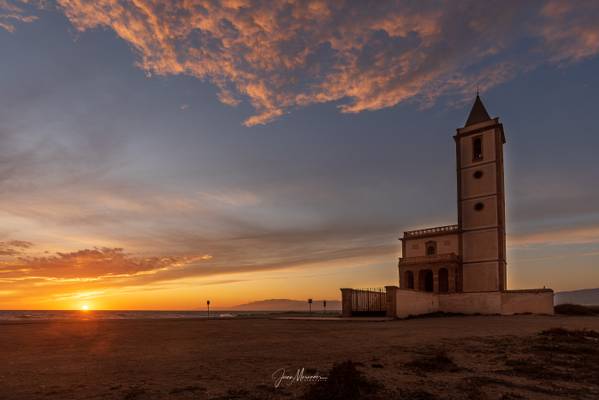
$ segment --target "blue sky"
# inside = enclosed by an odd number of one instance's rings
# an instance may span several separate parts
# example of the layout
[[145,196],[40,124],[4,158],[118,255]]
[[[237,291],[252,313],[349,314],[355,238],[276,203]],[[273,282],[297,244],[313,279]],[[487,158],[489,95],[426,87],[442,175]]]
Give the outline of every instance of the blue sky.
[[[264,3],[193,2],[191,10],[179,2],[158,3],[141,1],[137,9],[126,2],[104,0],[92,3],[65,0],[47,4],[0,1],[0,183],[3,195],[0,204],[0,303],[5,308],[70,308],[85,300],[100,308],[193,308],[200,297],[211,297],[224,306],[262,298],[334,298],[342,286],[383,286],[397,281],[398,238],[404,230],[456,223],[455,153],[452,136],[464,123],[478,86],[489,113],[500,118],[505,126],[508,216],[508,278],[511,288],[548,286],[560,290],[599,286],[599,189],[597,106],[599,102],[599,10],[590,2],[540,2],[488,3],[486,7],[442,2],[397,3],[365,9],[363,4],[306,2],[279,8]],[[179,27],[197,23],[190,32]],[[493,19],[484,8],[496,9]]]

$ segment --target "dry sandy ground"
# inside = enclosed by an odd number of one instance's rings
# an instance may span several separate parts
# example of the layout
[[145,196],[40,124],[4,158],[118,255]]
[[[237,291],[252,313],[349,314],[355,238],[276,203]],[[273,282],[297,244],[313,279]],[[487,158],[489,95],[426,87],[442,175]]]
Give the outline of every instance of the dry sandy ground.
[[598,361],[599,339],[583,338],[584,343],[568,342],[566,347],[539,335],[539,331],[557,327],[599,330],[599,317],[545,316],[475,316],[419,319],[379,322],[317,321],[253,319],[223,320],[146,320],[15,322],[0,322],[0,399],[155,399],[168,398],[215,399],[290,399],[302,396],[310,384],[297,382],[275,389],[271,375],[282,367],[290,374],[303,367],[310,374],[326,375],[333,364],[347,360],[357,361],[359,371],[382,388],[374,398],[423,399],[599,399]]

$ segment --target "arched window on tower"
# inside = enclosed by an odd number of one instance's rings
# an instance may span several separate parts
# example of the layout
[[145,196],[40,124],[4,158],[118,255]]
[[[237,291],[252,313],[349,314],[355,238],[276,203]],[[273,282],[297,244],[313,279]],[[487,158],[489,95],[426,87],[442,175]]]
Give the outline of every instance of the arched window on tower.
[[427,241],[426,244],[425,249],[426,247],[426,255],[429,256],[433,256],[437,254],[437,245],[436,241]]
[[477,136],[479,137],[474,137],[472,141],[472,147],[473,161],[479,161],[483,159],[482,138],[481,136]]

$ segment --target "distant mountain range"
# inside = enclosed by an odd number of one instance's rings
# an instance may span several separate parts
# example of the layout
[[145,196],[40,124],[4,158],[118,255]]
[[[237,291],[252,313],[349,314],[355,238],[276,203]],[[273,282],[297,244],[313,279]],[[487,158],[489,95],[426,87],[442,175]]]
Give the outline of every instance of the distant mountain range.
[[554,304],[569,304],[592,305],[599,305],[599,288],[595,288],[593,289],[584,289],[580,290],[559,292],[555,293],[554,300]]
[[[267,299],[239,305],[230,308],[231,311],[308,311],[308,304],[307,300],[278,299]],[[559,292],[555,293],[554,304],[564,304],[599,305],[599,287],[592,289],[584,289],[580,290]],[[337,300],[326,300],[327,304],[326,311],[336,311],[341,310],[341,301]],[[312,305],[312,311],[323,311],[323,300],[314,299]]]
[[[309,308],[307,300],[274,299],[255,301],[245,304],[235,306],[230,309],[233,311],[307,311]],[[327,311],[334,311],[341,310],[341,302],[338,300],[326,300],[327,303],[326,308]],[[312,311],[323,311],[323,300],[318,300],[314,299],[312,305]]]

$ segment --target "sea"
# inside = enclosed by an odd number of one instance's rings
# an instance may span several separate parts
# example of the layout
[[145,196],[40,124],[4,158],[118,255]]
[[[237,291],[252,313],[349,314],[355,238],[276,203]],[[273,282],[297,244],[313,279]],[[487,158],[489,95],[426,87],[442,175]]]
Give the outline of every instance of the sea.
[[[155,319],[220,319],[243,318],[263,318],[292,315],[293,316],[308,316],[306,315],[322,316],[324,313],[314,313],[286,311],[210,311],[210,314],[206,311],[148,311],[106,310],[90,310],[86,311],[80,310],[0,310],[0,321],[26,321],[59,320],[102,320]],[[326,315],[332,314],[327,311]]]

